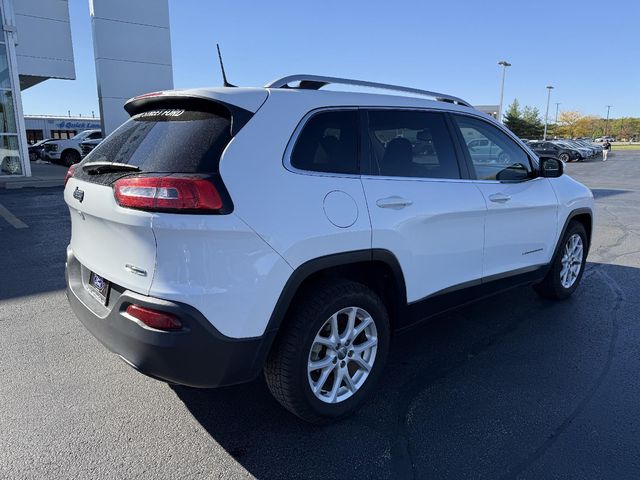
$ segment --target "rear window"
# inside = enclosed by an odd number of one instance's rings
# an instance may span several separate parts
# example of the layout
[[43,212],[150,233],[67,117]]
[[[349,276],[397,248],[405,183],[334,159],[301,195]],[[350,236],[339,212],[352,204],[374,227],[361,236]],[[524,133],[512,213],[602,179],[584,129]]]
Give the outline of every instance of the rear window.
[[359,174],[358,151],[358,112],[354,110],[346,110],[344,111],[332,111],[317,113],[307,122],[297,140],[291,156],[291,164],[294,168],[311,171],[350,174]]
[[217,173],[221,154],[231,138],[231,117],[212,112],[177,109],[158,109],[137,114],[127,121],[89,154],[82,163],[105,161],[134,165],[144,172],[201,173]]

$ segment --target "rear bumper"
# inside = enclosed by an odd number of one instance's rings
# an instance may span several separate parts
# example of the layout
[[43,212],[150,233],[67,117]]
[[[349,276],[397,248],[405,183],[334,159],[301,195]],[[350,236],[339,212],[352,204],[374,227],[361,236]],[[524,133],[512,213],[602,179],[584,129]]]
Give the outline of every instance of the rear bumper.
[[[106,306],[102,305],[85,287],[88,273],[75,258],[69,248],[66,268],[67,296],[74,313],[86,328],[111,351],[119,356],[141,373],[166,382],[196,387],[216,387],[247,382],[257,377],[262,369],[273,334],[247,339],[236,339],[224,336],[196,309],[188,305],[142,295],[113,285]],[[181,331],[164,332],[142,327],[124,313],[130,303],[171,313],[179,317],[184,327]]]

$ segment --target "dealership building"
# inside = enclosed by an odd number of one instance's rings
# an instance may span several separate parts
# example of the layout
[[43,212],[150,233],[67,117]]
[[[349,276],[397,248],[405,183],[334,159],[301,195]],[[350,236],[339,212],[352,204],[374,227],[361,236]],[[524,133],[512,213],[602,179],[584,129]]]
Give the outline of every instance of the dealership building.
[[44,139],[50,138],[57,139],[66,139],[71,138],[81,131],[98,129],[102,128],[100,118],[74,117],[67,117],[43,115],[26,115],[24,119],[27,143],[32,144]]
[[72,42],[68,0],[0,0],[0,176],[7,175],[31,176],[31,171],[28,153],[28,144],[44,138],[68,138],[83,130],[101,128],[106,135],[112,131],[128,117],[122,106],[127,99],[146,92],[173,88],[173,78],[169,23],[168,0],[89,0],[97,83],[96,90],[100,108],[100,118],[37,116],[24,117],[21,96],[23,91],[51,78],[73,80],[76,76]]

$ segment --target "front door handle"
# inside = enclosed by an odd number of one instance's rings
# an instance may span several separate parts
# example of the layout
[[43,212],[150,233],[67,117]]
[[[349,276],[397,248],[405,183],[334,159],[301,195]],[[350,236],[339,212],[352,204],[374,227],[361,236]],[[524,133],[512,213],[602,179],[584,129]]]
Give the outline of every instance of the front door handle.
[[406,207],[412,205],[413,201],[397,196],[392,196],[384,198],[377,200],[376,205],[381,208],[401,209]]
[[489,200],[492,202],[499,203],[504,203],[508,202],[511,198],[509,195],[502,193],[497,193],[489,196]]

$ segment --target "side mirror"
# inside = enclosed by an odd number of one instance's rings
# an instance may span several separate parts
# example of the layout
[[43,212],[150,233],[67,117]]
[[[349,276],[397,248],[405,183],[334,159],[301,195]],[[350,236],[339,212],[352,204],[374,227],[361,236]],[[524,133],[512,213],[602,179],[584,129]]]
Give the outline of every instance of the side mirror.
[[556,178],[561,176],[564,172],[564,165],[562,161],[556,158],[550,157],[540,157],[540,176],[547,178]]

